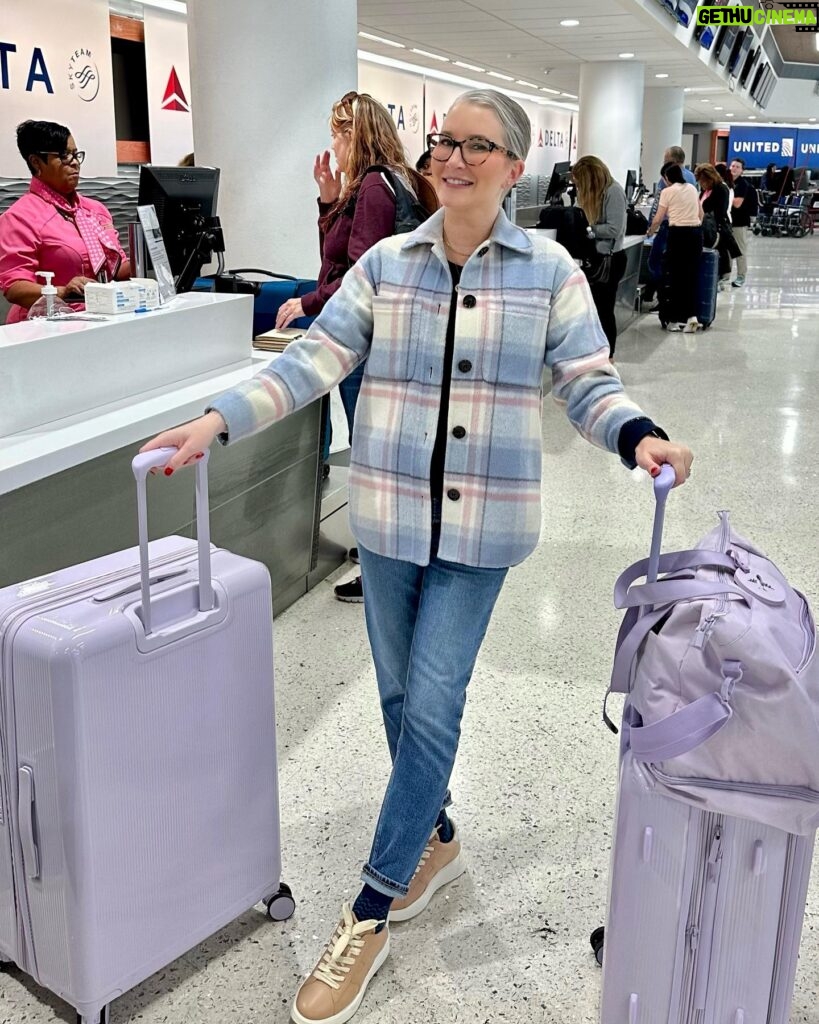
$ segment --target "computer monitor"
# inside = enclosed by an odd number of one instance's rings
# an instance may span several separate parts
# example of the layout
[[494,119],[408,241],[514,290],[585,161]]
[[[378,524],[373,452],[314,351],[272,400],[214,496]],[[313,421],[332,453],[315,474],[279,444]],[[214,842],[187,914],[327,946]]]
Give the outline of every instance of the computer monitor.
[[735,26],[727,26],[721,41],[716,52],[718,65],[723,66],[727,65],[730,56],[740,31],[739,27]]
[[757,99],[757,92],[764,73],[766,73],[768,67],[767,63],[760,61],[753,79],[750,91],[751,98],[755,100]]
[[175,167],[144,165],[140,169],[138,205],[154,205],[178,292],[191,290],[203,264],[211,260],[213,252],[224,252],[219,222],[215,214],[220,173],[218,168],[202,167]]
[[740,87],[744,87],[749,76],[761,53],[760,49],[752,46],[751,50],[746,58],[739,77],[739,83]]
[[638,179],[636,170],[629,169],[627,172],[625,184],[625,192],[628,203],[632,202],[635,190],[637,186]]
[[742,68],[746,57],[752,46],[754,35],[752,28],[747,28],[744,33],[738,36],[728,60],[727,68],[730,75],[738,75]]
[[570,179],[571,163],[567,161],[555,163],[546,193],[544,203],[554,202],[559,199],[562,194],[570,184]]

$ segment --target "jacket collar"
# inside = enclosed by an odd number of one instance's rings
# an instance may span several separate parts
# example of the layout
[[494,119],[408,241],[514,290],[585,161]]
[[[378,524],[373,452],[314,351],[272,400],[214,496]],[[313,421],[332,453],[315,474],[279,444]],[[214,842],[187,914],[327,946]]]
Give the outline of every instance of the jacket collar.
[[[513,224],[500,208],[488,240],[513,251],[528,255],[532,253],[533,247],[531,239],[525,230]],[[440,209],[409,234],[401,247],[401,251],[406,251],[421,245],[429,245],[443,247],[443,226],[444,210]]]

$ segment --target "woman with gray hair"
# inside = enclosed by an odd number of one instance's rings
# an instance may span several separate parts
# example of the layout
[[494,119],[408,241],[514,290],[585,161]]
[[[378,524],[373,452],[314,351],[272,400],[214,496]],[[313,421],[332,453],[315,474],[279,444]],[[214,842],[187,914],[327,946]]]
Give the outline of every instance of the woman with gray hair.
[[[356,1013],[371,979],[389,954],[389,925],[421,914],[437,890],[464,872],[459,835],[446,810],[469,680],[494,607],[509,568],[534,550],[540,532],[542,380],[544,364],[551,370],[553,396],[586,439],[655,474],[664,462],[674,466],[679,484],[687,478],[692,458],[689,448],[672,443],[623,392],[584,276],[561,246],[512,225],[499,206],[523,171],[532,131],[524,109],[503,93],[475,91],[462,94],[446,115],[445,131],[428,136],[433,178],[442,208],[413,232],[380,241],[360,258],[306,334],[257,377],[216,399],[204,417],[159,436],[145,448],[176,447],[165,473],[196,459],[215,438],[232,444],[323,395],[366,359],[364,378],[355,420],[350,467],[350,517],[362,564],[366,619],[392,767],[363,880],[365,885],[352,905],[346,904],[319,961],[299,988],[291,1013],[297,1024],[342,1024]],[[349,795],[354,798],[368,752],[354,735],[349,752]]]

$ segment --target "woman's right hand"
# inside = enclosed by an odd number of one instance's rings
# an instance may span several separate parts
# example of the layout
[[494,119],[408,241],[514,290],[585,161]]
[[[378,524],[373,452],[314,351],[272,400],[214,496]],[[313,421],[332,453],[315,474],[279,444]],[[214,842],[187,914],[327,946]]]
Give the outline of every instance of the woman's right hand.
[[210,446],[218,434],[225,432],[227,428],[223,417],[218,412],[212,411],[199,418],[161,433],[147,443],[140,449],[141,453],[165,447],[177,448],[177,452],[168,459],[164,471],[169,476],[173,471],[199,459]]
[[71,296],[83,298],[86,284],[90,282],[92,279],[80,275],[74,277],[64,286],[57,289],[57,296],[64,300],[70,300]]
[[322,203],[334,203],[340,196],[342,184],[340,171],[333,172],[330,166],[330,153],[328,149],[321,155],[317,155],[314,166],[314,178],[319,188],[319,198]]

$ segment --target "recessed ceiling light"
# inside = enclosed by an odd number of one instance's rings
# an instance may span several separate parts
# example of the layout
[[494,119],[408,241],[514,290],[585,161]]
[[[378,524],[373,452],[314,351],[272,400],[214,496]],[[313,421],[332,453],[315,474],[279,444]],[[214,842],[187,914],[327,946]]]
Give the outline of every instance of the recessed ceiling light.
[[580,25],[580,23],[578,20],[570,19],[565,19],[560,21],[560,25],[563,27],[576,27]]
[[624,59],[629,59],[633,58],[636,54],[629,52],[624,52],[619,54],[619,58]]
[[507,81],[514,81],[514,77],[494,71],[487,71],[488,75]]
[[560,95],[560,91],[558,90],[547,87],[540,87],[540,90],[554,95]]
[[455,60],[457,61],[452,62],[457,66],[470,70],[483,73],[485,70],[484,68],[465,62]]
[[701,99],[701,102],[704,103],[709,104],[711,101],[707,99]]
[[436,60],[443,62],[447,62],[450,60],[443,56],[420,49],[412,48],[412,52]]
[[655,73],[655,78],[661,79],[665,79],[669,77],[668,73],[657,73],[656,75]]
[[729,112],[724,116],[728,117],[732,117],[735,116],[734,113],[730,112]]
[[715,106],[714,109],[716,111],[722,111],[724,108],[721,106]]
[[809,122],[816,122],[817,118],[815,117],[811,117],[810,119],[809,117]]
[[523,80],[516,80],[517,84],[519,84],[535,89],[540,88],[536,84]]
[[756,119],[756,115],[750,115],[749,114],[748,119],[754,120],[752,119]]
[[574,94],[571,94],[567,92],[561,92],[560,96],[561,95],[567,97],[567,98],[578,99],[578,96]]
[[404,44],[362,31],[359,31],[358,35],[364,38],[398,48],[406,48]]
[[683,93],[688,93],[692,91],[691,88],[692,87],[685,87],[683,91],[685,92]]

